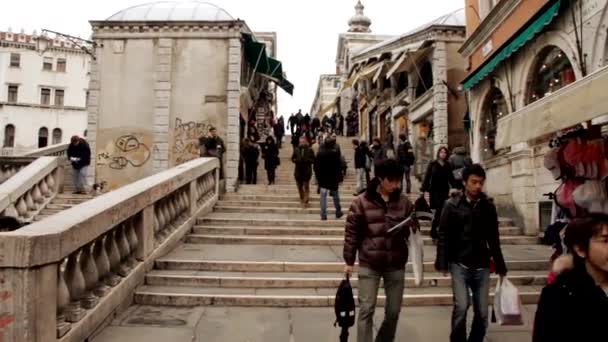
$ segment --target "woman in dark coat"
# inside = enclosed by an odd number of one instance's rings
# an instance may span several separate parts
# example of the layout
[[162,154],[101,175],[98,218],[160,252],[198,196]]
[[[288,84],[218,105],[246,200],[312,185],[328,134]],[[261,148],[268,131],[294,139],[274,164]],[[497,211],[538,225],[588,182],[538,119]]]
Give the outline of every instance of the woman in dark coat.
[[245,166],[246,182],[248,184],[257,184],[257,170],[258,166],[259,150],[257,146],[249,141],[246,137],[243,141],[242,157],[244,161]]
[[265,160],[265,168],[267,172],[268,179],[269,185],[274,184],[275,182],[275,172],[280,162],[279,157],[279,150],[277,146],[273,137],[268,137],[262,151],[262,155]]
[[429,192],[430,207],[435,210],[435,213],[431,229],[431,236],[434,240],[437,239],[437,228],[439,224],[439,221],[444,203],[449,197],[450,190],[455,184],[452,168],[448,161],[449,151],[447,147],[443,146],[438,149],[436,160],[430,162],[426,171],[421,189],[422,194]]
[[574,220],[567,225],[564,241],[572,255],[558,258],[553,265],[554,272],[558,274],[554,282],[543,289],[539,301],[535,318],[533,334],[533,342],[570,342],[575,341],[598,342],[607,340],[605,324],[608,320],[608,215],[594,214],[586,218]]

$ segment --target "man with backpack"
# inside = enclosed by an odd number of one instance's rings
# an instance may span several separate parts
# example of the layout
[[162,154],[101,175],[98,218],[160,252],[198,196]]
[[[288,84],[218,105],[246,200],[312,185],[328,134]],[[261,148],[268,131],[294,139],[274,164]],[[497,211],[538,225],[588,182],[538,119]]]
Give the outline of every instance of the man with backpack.
[[[406,186],[405,190],[407,194],[411,194],[411,179],[410,177],[411,173],[411,169],[415,161],[415,157],[412,146],[408,140],[405,134],[399,134],[400,143],[398,147],[398,159],[400,164],[404,170],[404,175]],[[402,189],[403,187],[403,180],[402,182]]]
[[454,178],[456,182],[456,188],[463,191],[463,180],[462,175],[464,168],[473,165],[472,159],[468,156],[465,148],[461,146],[454,149],[453,154],[450,156],[448,161],[452,167]]
[[[358,253],[359,265],[359,291],[358,342],[373,342],[373,320],[380,282],[383,278],[386,299],[385,316],[375,341],[390,342],[394,341],[403,298],[405,266],[408,258],[408,246],[406,242],[412,229],[418,229],[417,220],[413,217],[414,205],[400,190],[400,184],[404,171],[395,159],[387,159],[376,165],[375,177],[370,183],[366,191],[360,195],[353,201],[347,217],[343,255],[346,264],[345,269],[346,276],[350,277]],[[403,227],[392,229],[407,218],[411,218]]]

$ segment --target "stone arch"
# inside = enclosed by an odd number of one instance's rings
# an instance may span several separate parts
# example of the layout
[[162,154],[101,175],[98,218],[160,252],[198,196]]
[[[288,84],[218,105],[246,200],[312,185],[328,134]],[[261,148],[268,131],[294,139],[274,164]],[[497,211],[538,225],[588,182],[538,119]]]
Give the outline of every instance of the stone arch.
[[495,140],[497,132],[498,124],[499,119],[508,115],[509,113],[508,100],[503,91],[495,84],[490,86],[485,97],[481,100],[479,127],[480,125],[480,137],[479,141],[480,149],[480,155],[484,161],[494,158],[498,154],[498,150],[495,147]]
[[528,105],[527,98],[531,84],[534,79],[535,68],[539,60],[539,54],[549,47],[554,46],[560,49],[566,56],[570,62],[574,71],[576,79],[582,78],[582,74],[576,53],[576,48],[575,44],[569,36],[564,32],[560,30],[551,30],[538,37],[534,43],[530,46],[525,56],[518,73],[523,76],[520,80],[519,89],[523,90],[522,96],[519,96],[517,103],[517,108],[522,108]]

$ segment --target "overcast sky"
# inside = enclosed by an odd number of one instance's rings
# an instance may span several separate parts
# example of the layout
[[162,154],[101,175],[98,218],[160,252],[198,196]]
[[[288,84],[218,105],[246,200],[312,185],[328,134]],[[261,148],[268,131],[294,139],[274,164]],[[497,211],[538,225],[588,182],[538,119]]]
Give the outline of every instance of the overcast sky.
[[[300,108],[305,112],[309,111],[313,101],[319,76],[326,73],[334,73],[338,34],[348,30],[347,20],[355,13],[356,0],[211,0],[211,2],[227,10],[233,17],[244,19],[253,31],[276,31],[278,35],[278,57],[282,62],[290,80],[296,86],[293,98],[279,89],[279,111],[281,115],[288,115]],[[145,0],[19,0],[6,3],[0,13],[1,30],[7,30],[9,26],[17,33],[22,27],[30,34],[32,30],[44,28],[64,33],[86,37],[90,35],[89,20],[102,20],[125,8],[149,2]],[[465,0],[363,0],[366,15],[372,19],[372,33],[397,35],[406,32],[442,15],[463,7]]]

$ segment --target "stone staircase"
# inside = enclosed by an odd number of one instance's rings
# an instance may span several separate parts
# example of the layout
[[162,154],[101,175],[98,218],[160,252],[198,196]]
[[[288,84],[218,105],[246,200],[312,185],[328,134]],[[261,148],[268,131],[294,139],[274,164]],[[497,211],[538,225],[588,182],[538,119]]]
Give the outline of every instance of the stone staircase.
[[[156,261],[154,269],[146,275],[146,282],[135,292],[135,303],[145,305],[182,306],[199,306],[213,305],[222,306],[323,307],[332,306],[336,289],[343,276],[342,245],[343,241],[344,219],[332,219],[333,204],[328,198],[330,220],[321,222],[315,186],[311,184],[311,208],[300,209],[297,191],[292,179],[293,166],[290,160],[291,146],[285,144],[281,154],[282,162],[277,174],[277,184],[273,186],[259,185],[241,186],[238,193],[225,194],[216,206],[214,212],[198,219],[194,229],[176,249]],[[520,289],[523,303],[536,303],[541,289],[545,285],[550,249],[537,244],[537,238],[522,235],[522,231],[509,218],[500,218],[501,241],[510,272],[509,277]],[[435,248],[429,236],[430,226],[426,222],[422,227],[425,235],[424,261],[425,281],[418,288],[414,284],[409,264],[403,305],[410,306],[452,305],[452,297],[449,278],[434,271]],[[343,209],[346,213],[352,200],[355,183],[352,160],[353,154],[349,139],[340,139],[341,150],[349,163],[349,173],[340,192]],[[265,173],[258,172],[258,183],[266,184]],[[383,306],[384,296],[381,288],[378,303]],[[358,284],[356,273],[352,282],[356,293]],[[496,280],[494,276],[491,281],[494,287]]]
[[65,190],[65,187],[63,192],[56,195],[56,197],[35,217],[34,221],[39,221],[45,218],[58,213],[64,210],[69,209],[77,205],[85,202],[93,198],[93,195],[87,195],[73,194]]

